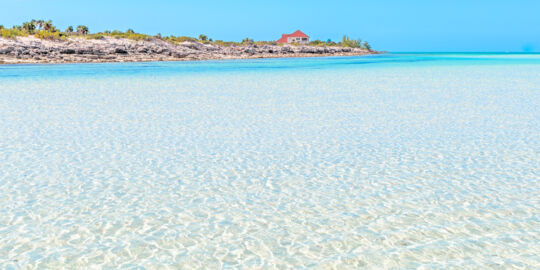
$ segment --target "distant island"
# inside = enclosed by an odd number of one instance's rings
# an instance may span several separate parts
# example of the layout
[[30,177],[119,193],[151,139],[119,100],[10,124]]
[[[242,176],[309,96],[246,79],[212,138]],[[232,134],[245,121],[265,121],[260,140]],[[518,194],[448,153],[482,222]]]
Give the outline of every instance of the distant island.
[[214,40],[205,35],[197,37],[149,35],[138,33],[130,29],[124,32],[115,30],[96,33],[90,33],[89,28],[83,25],[75,27],[70,26],[62,32],[51,21],[39,20],[33,20],[7,29],[0,24],[0,64],[39,63],[74,63],[97,62],[132,62],[155,61],[177,61],[223,59],[236,59],[292,57],[337,56],[347,56],[373,54],[380,53],[373,50],[367,41],[351,39],[345,35],[340,42],[315,40],[310,41],[309,37],[300,31],[296,31],[292,34],[284,34],[278,41],[255,41],[247,37],[240,42]]

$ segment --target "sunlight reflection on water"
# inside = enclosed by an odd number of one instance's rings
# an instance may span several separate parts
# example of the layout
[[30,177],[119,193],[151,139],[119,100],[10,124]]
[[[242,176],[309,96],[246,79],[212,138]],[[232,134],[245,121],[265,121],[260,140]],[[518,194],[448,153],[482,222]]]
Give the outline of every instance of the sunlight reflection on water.
[[16,66],[0,66],[0,266],[8,267],[50,268],[140,266],[151,268],[158,266],[193,268],[294,268],[298,267],[341,268],[448,268],[539,267],[540,193],[538,171],[540,163],[540,64],[539,57],[466,55],[387,55],[361,58],[285,59],[211,62]]

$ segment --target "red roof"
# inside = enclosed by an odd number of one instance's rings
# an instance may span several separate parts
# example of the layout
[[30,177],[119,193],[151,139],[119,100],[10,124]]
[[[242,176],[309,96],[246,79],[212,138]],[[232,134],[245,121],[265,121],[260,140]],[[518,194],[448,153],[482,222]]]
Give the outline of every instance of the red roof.
[[291,34],[283,34],[282,37],[276,42],[285,43],[288,41],[288,37],[296,37],[305,38],[309,38],[309,36],[308,36],[304,33],[299,30],[297,30],[297,31]]

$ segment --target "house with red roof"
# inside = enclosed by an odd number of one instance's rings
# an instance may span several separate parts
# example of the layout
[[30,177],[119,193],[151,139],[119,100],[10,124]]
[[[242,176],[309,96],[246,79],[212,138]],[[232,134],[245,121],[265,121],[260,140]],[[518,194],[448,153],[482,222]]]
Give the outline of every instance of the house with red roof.
[[276,42],[280,43],[293,43],[306,44],[310,42],[310,38],[304,33],[299,30],[297,30],[297,31],[291,34],[283,34],[281,38]]

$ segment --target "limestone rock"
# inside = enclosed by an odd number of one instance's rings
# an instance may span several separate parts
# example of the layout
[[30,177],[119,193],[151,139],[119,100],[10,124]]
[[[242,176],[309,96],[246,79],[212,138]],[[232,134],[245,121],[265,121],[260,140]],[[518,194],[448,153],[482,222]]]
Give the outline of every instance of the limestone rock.
[[15,39],[8,39],[0,38],[0,63],[51,63],[74,62],[115,62],[138,61],[155,61],[227,59],[282,57],[323,56],[340,55],[359,55],[375,53],[356,48],[303,46],[279,45],[263,44],[265,45],[247,44],[224,46],[213,44],[206,44],[190,41],[175,44],[159,39],[137,41],[125,39],[108,37],[96,40],[90,40],[78,37],[73,37],[66,41],[59,41],[43,40],[28,36]]

